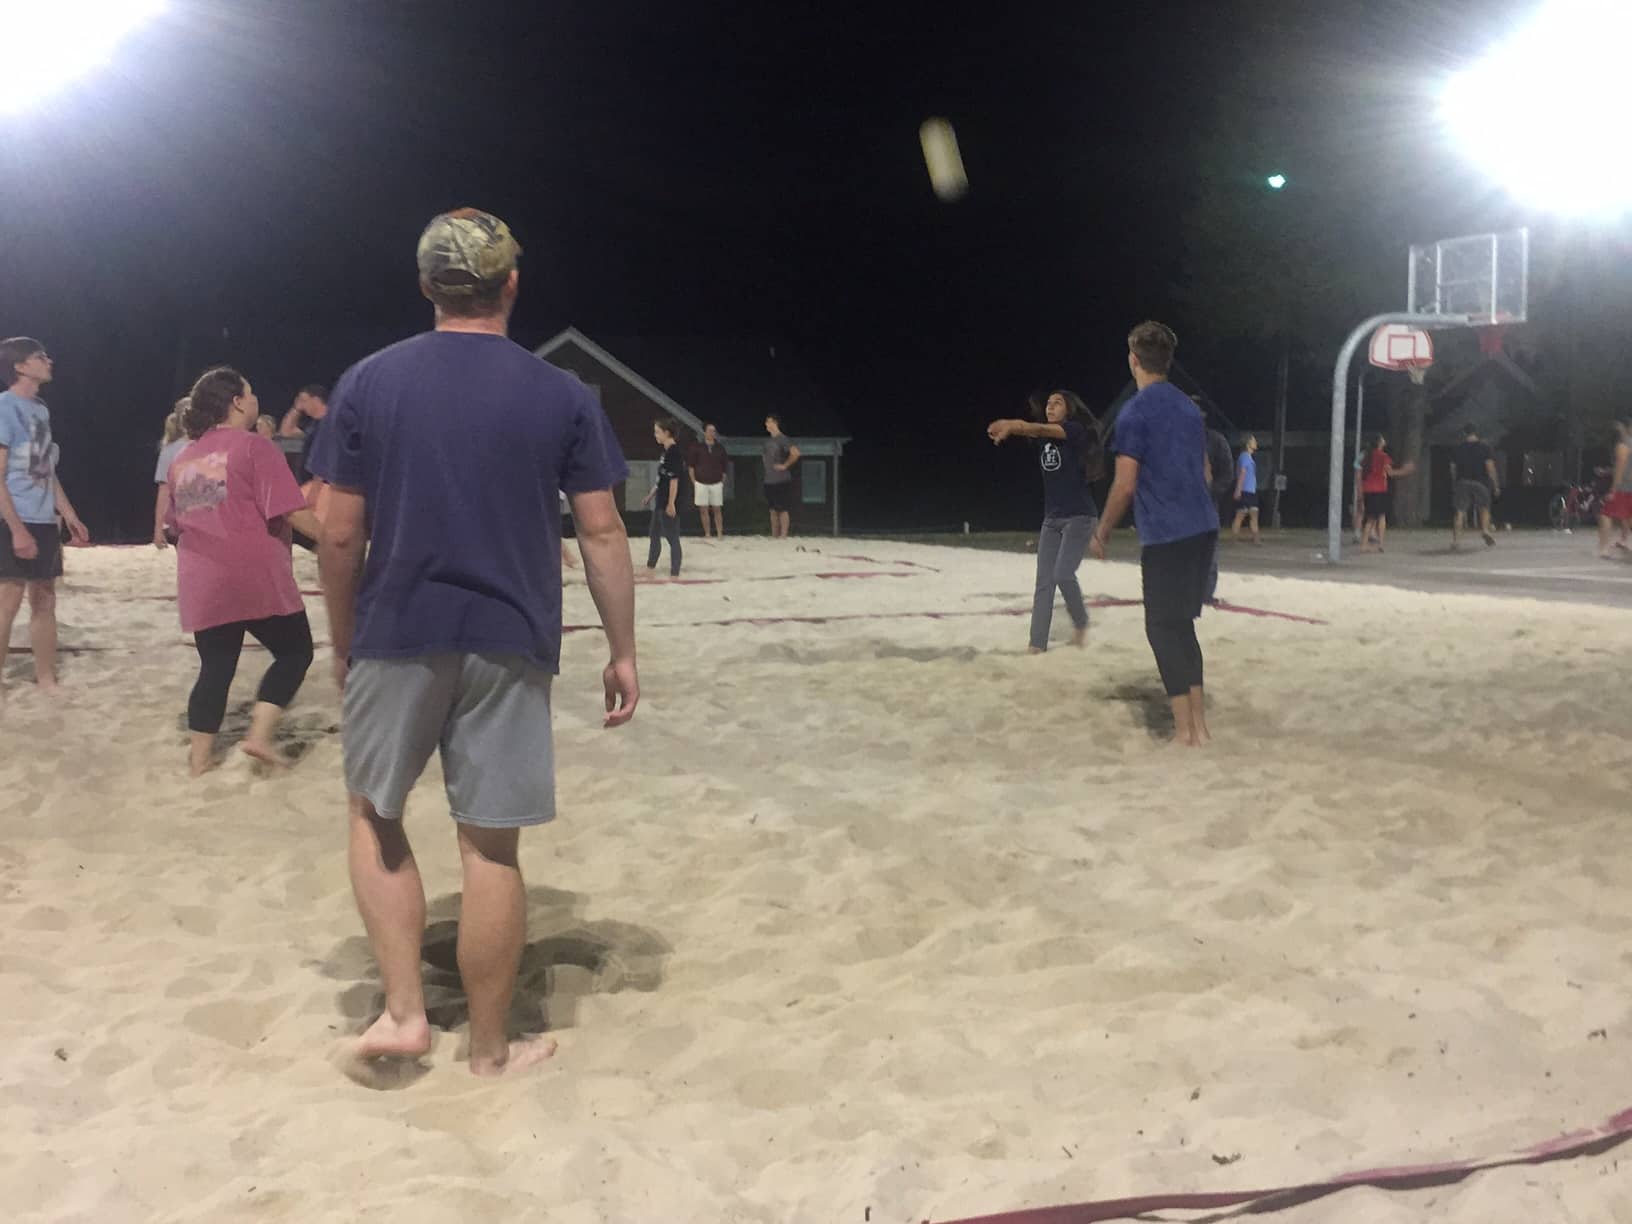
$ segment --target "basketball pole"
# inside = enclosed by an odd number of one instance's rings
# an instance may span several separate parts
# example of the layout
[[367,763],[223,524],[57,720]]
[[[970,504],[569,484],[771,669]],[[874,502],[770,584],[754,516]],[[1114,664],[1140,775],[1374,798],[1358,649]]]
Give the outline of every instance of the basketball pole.
[[1344,446],[1349,372],[1355,352],[1380,326],[1398,324],[1426,330],[1473,326],[1477,321],[1469,315],[1425,314],[1406,312],[1392,312],[1373,316],[1353,330],[1341,348],[1335,363],[1334,374],[1329,464],[1327,561],[1333,565],[1341,560],[1342,540],[1342,509]]

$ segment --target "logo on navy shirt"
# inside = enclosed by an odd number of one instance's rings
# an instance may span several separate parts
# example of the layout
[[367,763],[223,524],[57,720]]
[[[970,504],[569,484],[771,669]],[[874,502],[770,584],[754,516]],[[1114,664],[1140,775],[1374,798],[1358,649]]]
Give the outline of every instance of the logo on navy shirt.
[[1062,465],[1062,460],[1060,448],[1053,441],[1043,442],[1041,450],[1041,469],[1046,472],[1059,471]]

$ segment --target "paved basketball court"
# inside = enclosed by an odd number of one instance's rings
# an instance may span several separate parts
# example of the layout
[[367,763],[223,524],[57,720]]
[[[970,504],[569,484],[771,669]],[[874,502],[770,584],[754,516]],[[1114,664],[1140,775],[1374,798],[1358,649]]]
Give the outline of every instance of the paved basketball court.
[[1342,561],[1334,566],[1325,560],[1326,532],[1296,529],[1281,533],[1265,532],[1263,545],[1223,543],[1220,595],[1228,599],[1228,574],[1240,572],[1341,582],[1379,583],[1424,592],[1467,593],[1522,597],[1632,608],[1632,554],[1615,563],[1598,559],[1595,530],[1576,530],[1572,535],[1543,530],[1501,532],[1496,546],[1487,548],[1476,533],[1465,534],[1461,552],[1451,552],[1449,530],[1390,530],[1386,554],[1361,554],[1349,535],[1345,535]]

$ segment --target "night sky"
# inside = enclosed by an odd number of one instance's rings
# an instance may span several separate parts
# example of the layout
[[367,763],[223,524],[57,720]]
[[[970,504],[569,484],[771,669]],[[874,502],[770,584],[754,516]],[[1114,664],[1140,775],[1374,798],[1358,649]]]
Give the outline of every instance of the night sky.
[[[110,67],[0,123],[0,332],[39,335],[58,361],[51,401],[69,489],[98,537],[146,538],[155,442],[170,403],[208,362],[231,360],[256,384],[265,411],[281,415],[297,385],[331,381],[370,349],[430,325],[414,281],[413,242],[434,212],[469,203],[505,216],[524,247],[522,294],[511,334],[531,347],[571,323],[589,334],[763,339],[796,352],[855,436],[845,460],[847,523],[854,528],[1030,525],[1038,513],[1037,477],[1022,447],[996,454],[981,434],[989,417],[1021,414],[1028,391],[1066,385],[1100,407],[1126,382],[1124,333],[1149,315],[1178,328],[1182,357],[1239,425],[1269,426],[1272,349],[1223,337],[1185,287],[1218,238],[1184,228],[1208,190],[1260,193],[1263,175],[1282,169],[1299,188],[1329,145],[1350,161],[1382,157],[1406,182],[1361,173],[1365,191],[1433,193],[1441,181],[1427,129],[1428,73],[1475,54],[1503,4],[1329,6],[1288,2],[920,4],[365,3],[358,0],[175,0],[167,17],[127,39]],[[954,121],[971,182],[970,196],[949,206],[932,195],[918,147],[917,124],[932,114]],[[1379,255],[1334,212],[1318,239],[1384,260],[1376,309],[1403,305],[1405,243]],[[1294,426],[1319,424],[1319,360],[1295,378]],[[1508,223],[1498,206],[1457,190],[1458,225]]]

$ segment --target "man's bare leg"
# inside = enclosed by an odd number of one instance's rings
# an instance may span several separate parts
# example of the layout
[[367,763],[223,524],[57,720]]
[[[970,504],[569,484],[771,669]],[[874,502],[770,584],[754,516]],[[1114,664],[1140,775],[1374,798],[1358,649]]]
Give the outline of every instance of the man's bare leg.
[[3,683],[4,669],[9,649],[11,631],[24,597],[25,583],[19,580],[0,581],[0,683]]
[[1461,537],[1465,521],[1465,515],[1463,511],[1455,511],[1453,515],[1453,536],[1452,547],[1453,551],[1459,550]]
[[253,707],[250,728],[245,738],[240,744],[240,750],[251,757],[266,764],[285,767],[289,762],[277,749],[274,737],[284,712],[282,707],[259,700]]
[[1231,537],[1233,541],[1239,541],[1241,528],[1246,516],[1247,511],[1243,510],[1237,512],[1232,522]]
[[382,819],[366,799],[351,795],[348,860],[352,887],[382,978],[385,994],[385,1011],[357,1041],[354,1052],[360,1057],[392,1056],[414,1058],[427,1053],[431,1046],[431,1033],[425,1013],[421,961],[426,905],[421,878],[401,821]]
[[458,966],[470,1007],[470,1069],[474,1074],[487,1076],[517,1070],[550,1057],[557,1047],[552,1038],[510,1041],[507,1036],[507,1019],[525,939],[526,906],[523,882],[516,855],[520,830],[484,828],[461,823],[457,826],[463,878],[457,949]]
[[34,656],[37,684],[42,690],[51,691],[57,689],[57,657],[58,635],[56,615],[56,596],[54,580],[28,581],[27,586],[30,609],[30,642]]
[[1252,541],[1255,544],[1261,544],[1260,531],[1260,513],[1256,508],[1249,512],[1249,522]]
[[723,507],[713,507],[712,511],[714,518],[716,537],[720,539],[724,538],[723,515]]
[[706,540],[710,538],[710,524],[708,507],[699,507],[698,510],[700,524],[702,531],[702,537]]
[[1492,511],[1488,509],[1481,509],[1480,514],[1480,522],[1483,539],[1488,546],[1493,546],[1495,542],[1495,537],[1492,527]]
[[1192,729],[1196,746],[1205,745],[1211,741],[1205,718],[1204,686],[1195,686],[1190,689],[1187,698]]

